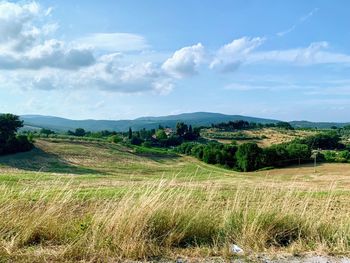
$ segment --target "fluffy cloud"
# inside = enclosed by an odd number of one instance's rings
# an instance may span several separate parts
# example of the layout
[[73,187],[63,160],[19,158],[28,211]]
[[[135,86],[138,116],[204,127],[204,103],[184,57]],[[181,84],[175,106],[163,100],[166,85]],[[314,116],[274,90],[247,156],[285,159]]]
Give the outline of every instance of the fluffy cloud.
[[[152,58],[146,56],[145,52],[151,52],[145,38],[137,34],[125,33],[95,33],[71,42],[64,42],[53,37],[58,26],[50,17],[51,9],[45,9],[35,2],[21,2],[15,3],[3,1],[0,5],[0,80],[8,87],[20,87],[30,89],[52,90],[61,88],[70,89],[90,88],[106,90],[111,92],[130,93],[152,92],[163,94],[171,92],[177,80],[195,75],[205,66],[220,72],[233,72],[242,64],[273,63],[283,63],[295,65],[309,65],[331,63],[350,63],[350,56],[345,54],[330,52],[328,42],[313,43],[307,47],[294,49],[262,51],[257,51],[258,47],[264,43],[265,39],[258,37],[253,38],[247,37],[236,39],[215,51],[210,52],[206,51],[201,43],[191,46],[184,47],[176,51],[167,59],[155,52]],[[251,90],[250,85],[228,85],[226,89],[245,90]],[[266,89],[266,85],[260,85],[258,89]]]
[[162,68],[165,72],[174,77],[178,78],[182,78],[192,76],[196,74],[199,66],[204,60],[204,49],[203,44],[199,43],[196,45],[182,48],[174,53],[173,56],[168,59],[163,63]]
[[48,67],[54,68],[73,69],[94,64],[94,58],[92,53],[89,49],[76,47],[70,47],[63,42],[53,39],[49,39],[48,36],[57,29],[57,24],[53,23],[43,23],[43,18],[47,18],[51,9],[43,9],[40,5],[35,2],[27,3],[23,4],[6,2],[0,2],[0,69],[18,69],[22,68],[37,69]]
[[[151,62],[133,63],[123,61],[121,53],[107,53],[112,51],[133,51],[146,49],[148,45],[143,37],[138,35],[125,33],[92,34],[88,36],[69,43],[49,37],[59,26],[55,23],[49,22],[50,9],[43,9],[37,2],[21,3],[0,2],[0,71],[0,76],[12,76],[3,78],[7,86],[15,86],[28,89],[52,90],[62,88],[73,88],[88,87],[116,92],[122,92],[126,93],[152,91],[163,94],[170,92],[173,87],[173,83],[164,73],[160,66]],[[101,52],[108,54],[95,58],[94,56],[95,51]]]
[[[0,4],[0,35],[1,51],[22,51],[35,45],[43,38],[55,31],[58,26],[56,23],[49,22],[48,19],[51,9],[43,9],[38,3],[34,2],[21,4],[2,1]],[[45,19],[45,23],[41,22]]]
[[220,48],[216,53],[216,54],[209,67],[213,69],[218,69],[222,72],[230,72],[234,71],[247,59],[251,52],[263,43],[264,39],[259,37],[253,38],[244,37],[242,38],[236,39]]
[[28,69],[38,69],[48,67],[66,69],[75,69],[81,67],[88,66],[94,63],[95,59],[91,51],[87,49],[73,48],[67,47],[65,43],[57,40],[52,39],[46,41],[43,43],[35,46],[24,52],[0,52],[0,69],[19,69],[23,68]]
[[102,89],[115,92],[131,93],[149,91],[154,91],[161,94],[168,94],[173,88],[173,83],[162,71],[159,66],[153,63],[149,62],[133,64],[125,64],[121,62],[120,54],[110,54],[101,57],[96,65],[81,71],[79,82]]

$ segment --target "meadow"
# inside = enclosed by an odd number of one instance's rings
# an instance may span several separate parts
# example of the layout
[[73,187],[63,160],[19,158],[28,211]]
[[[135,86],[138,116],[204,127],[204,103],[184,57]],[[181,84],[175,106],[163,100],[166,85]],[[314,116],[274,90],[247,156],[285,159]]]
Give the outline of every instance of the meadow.
[[229,144],[234,140],[239,144],[250,142],[256,143],[261,147],[268,147],[272,145],[282,143],[289,142],[297,138],[303,138],[312,135],[316,134],[316,132],[311,130],[303,130],[299,129],[295,130],[286,130],[275,128],[267,128],[255,129],[239,131],[221,131],[215,128],[202,129],[201,134],[204,138],[216,140],[222,143]]
[[217,166],[209,165],[189,156],[184,156],[169,152],[142,151],[119,144],[100,142],[37,139],[33,151],[0,157],[0,257],[2,261],[31,262],[108,262],[126,260],[151,260],[174,259],[180,256],[195,259],[218,257],[228,260],[237,257],[230,252],[230,245],[237,244],[246,252],[241,256],[252,260],[262,252],[270,255],[314,253],[340,255],[348,255],[350,244],[350,168],[349,164],[320,164],[314,169],[313,165],[294,166],[289,168],[243,173],[236,172]]

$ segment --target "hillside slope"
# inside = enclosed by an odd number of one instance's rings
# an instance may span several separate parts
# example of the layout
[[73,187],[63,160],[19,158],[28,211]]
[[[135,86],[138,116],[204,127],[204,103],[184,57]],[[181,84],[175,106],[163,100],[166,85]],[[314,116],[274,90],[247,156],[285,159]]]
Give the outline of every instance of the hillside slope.
[[274,123],[279,121],[269,119],[250,117],[238,115],[228,115],[217,113],[198,112],[194,113],[187,113],[176,115],[157,117],[144,117],[133,120],[73,120],[52,116],[30,115],[22,115],[21,118],[26,126],[43,128],[47,128],[59,131],[73,130],[77,128],[83,128],[90,131],[108,130],[121,131],[127,131],[130,127],[135,130],[139,130],[143,128],[149,129],[156,128],[160,125],[174,128],[177,122],[185,122],[194,126],[206,126],[216,123],[239,120],[243,120],[251,122],[268,123]]

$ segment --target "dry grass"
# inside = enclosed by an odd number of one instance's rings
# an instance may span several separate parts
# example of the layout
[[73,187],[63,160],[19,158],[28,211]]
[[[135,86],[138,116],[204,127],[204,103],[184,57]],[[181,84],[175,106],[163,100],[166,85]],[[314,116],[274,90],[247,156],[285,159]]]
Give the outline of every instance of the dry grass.
[[[253,142],[257,143],[261,147],[266,147],[270,146],[274,144],[278,144],[287,142],[291,141],[296,138],[300,138],[308,136],[315,134],[315,131],[292,130],[284,130],[273,128],[262,128],[264,129],[249,130],[238,132],[240,133],[252,138],[256,137],[262,139],[256,140],[236,140],[238,144],[249,142]],[[207,129],[206,132],[220,135],[221,134],[226,134],[226,136],[234,136],[237,132],[219,132],[212,129]],[[232,140],[228,139],[218,139],[219,142],[224,143],[232,143]]]
[[[271,252],[279,251],[297,253],[308,251],[346,254],[350,247],[349,211],[346,206],[339,206],[332,190],[320,198],[315,191],[300,192],[293,190],[286,191],[278,190],[267,192],[260,188],[250,189],[239,189],[226,196],[222,196],[219,185],[209,190],[198,185],[175,187],[171,181],[162,180],[146,186],[135,185],[114,198],[102,199],[77,199],[69,183],[57,189],[47,186],[33,187],[19,192],[8,187],[2,187],[0,199],[0,257],[10,261],[60,261],[103,262],[128,259],[147,260],[159,257],[165,258],[180,255],[200,257],[215,256],[230,257],[228,246],[233,243],[240,244],[248,253]],[[317,202],[323,202],[321,207]]]
[[[162,159],[137,155],[120,146],[101,145],[97,143],[54,143],[40,140],[37,144],[38,150],[30,153],[0,158],[0,262],[114,262],[128,259],[145,260],[164,258],[175,258],[179,255],[200,258],[212,256],[231,257],[228,248],[233,243],[240,245],[248,254],[267,253],[293,253],[312,252],[340,254],[348,254],[350,242],[349,190],[350,181],[349,164],[328,164],[317,167],[317,172],[308,166],[249,173],[237,173],[201,163],[190,157]],[[45,166],[45,170],[39,170],[41,166]]]

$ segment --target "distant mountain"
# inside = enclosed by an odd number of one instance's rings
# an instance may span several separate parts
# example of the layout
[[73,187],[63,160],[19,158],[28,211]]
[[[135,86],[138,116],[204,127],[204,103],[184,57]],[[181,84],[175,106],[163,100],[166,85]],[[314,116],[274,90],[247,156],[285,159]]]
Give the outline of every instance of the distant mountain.
[[[258,123],[274,123],[279,122],[278,120],[236,115],[229,115],[217,113],[203,112],[196,112],[194,113],[186,113],[174,115],[155,117],[143,117],[132,120],[74,120],[51,116],[33,115],[22,115],[21,118],[24,122],[25,126],[24,129],[33,130],[44,128],[60,131],[74,130],[77,128],[83,128],[89,131],[111,130],[116,131],[127,131],[130,127],[134,130],[139,130],[143,128],[149,129],[156,128],[160,125],[173,128],[175,127],[177,122],[184,122],[193,126],[208,126],[222,122],[241,120]],[[332,126],[341,127],[350,124],[350,123],[322,122],[296,121],[291,121],[290,123],[293,127],[302,128],[331,128]]]
[[298,128],[319,128],[323,129],[327,128],[336,127],[341,128],[347,125],[350,125],[350,123],[346,123],[330,122],[313,122],[307,121],[303,120],[305,121],[293,121],[289,122],[293,127]]
[[130,127],[134,130],[139,130],[143,128],[149,129],[156,128],[160,125],[174,128],[177,122],[182,121],[193,126],[208,126],[212,124],[229,121],[242,120],[259,123],[276,123],[278,120],[250,117],[238,115],[227,115],[218,113],[200,112],[196,112],[194,113],[186,113],[175,115],[156,117],[143,117],[132,120],[72,120],[53,116],[31,115],[22,115],[21,118],[24,122],[26,128],[31,129],[46,128],[58,131],[62,131],[73,130],[77,128],[83,128],[89,131],[109,130],[120,131],[127,131]]

